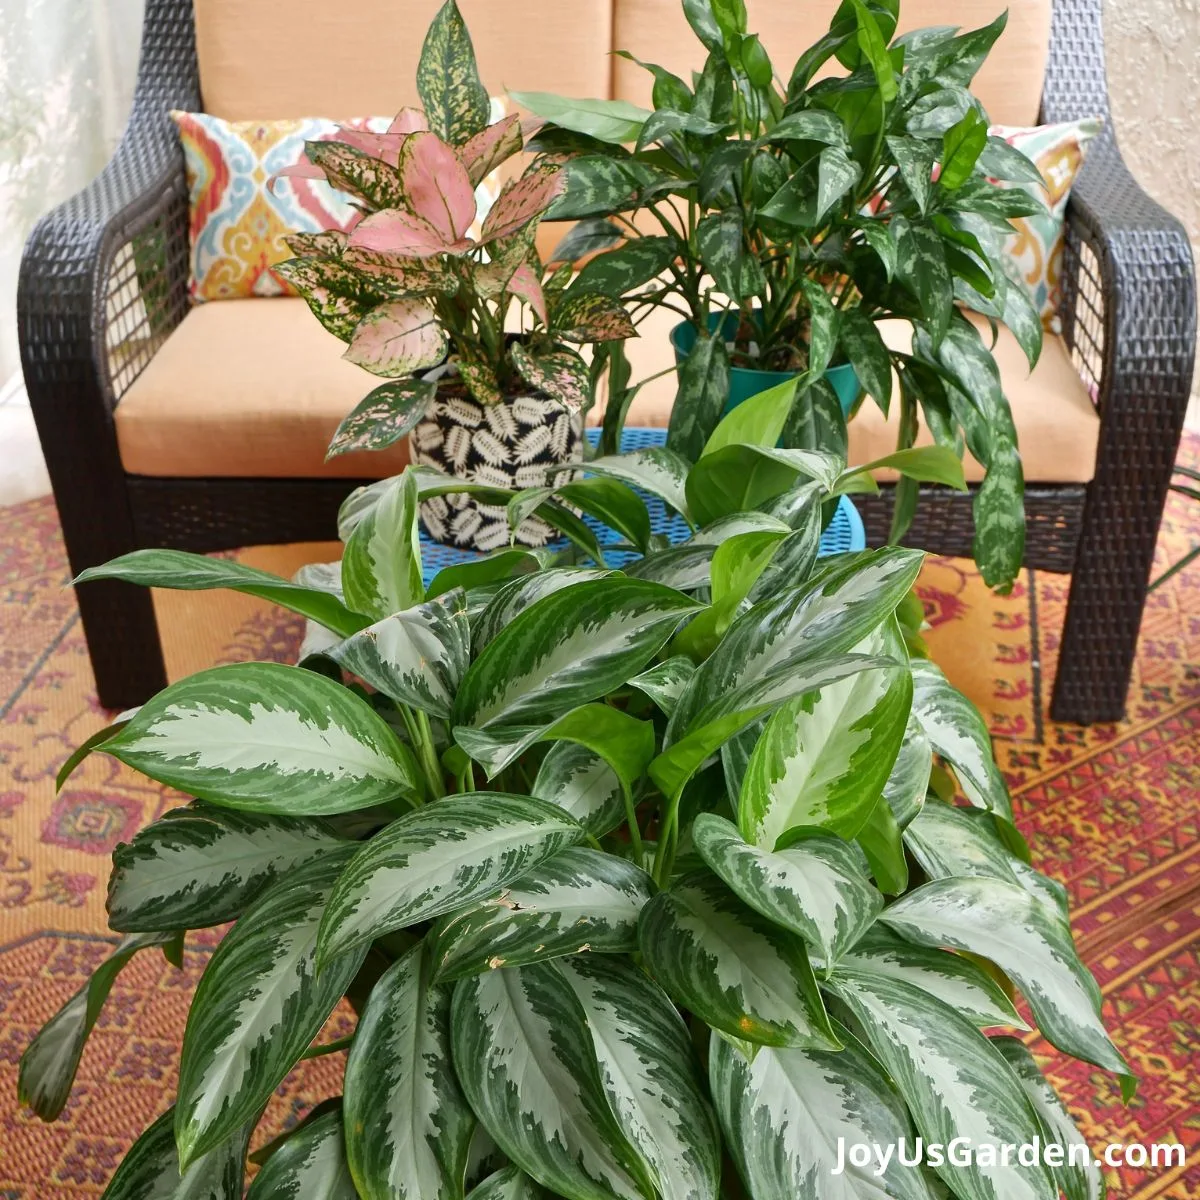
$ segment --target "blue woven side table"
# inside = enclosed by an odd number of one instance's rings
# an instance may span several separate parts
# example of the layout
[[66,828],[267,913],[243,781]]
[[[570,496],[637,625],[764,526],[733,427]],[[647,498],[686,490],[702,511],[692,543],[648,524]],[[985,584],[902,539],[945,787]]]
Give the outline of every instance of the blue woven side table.
[[[821,537],[820,552],[821,556],[866,549],[865,531],[860,515],[847,497],[842,496],[833,518]],[[433,541],[423,529],[421,535],[422,558],[426,585],[441,569],[477,558],[477,552],[445,546]],[[656,497],[640,492],[646,503],[653,533],[665,534],[674,544],[685,540],[690,532],[685,521]],[[622,433],[621,450],[627,452],[665,444],[666,430],[654,428],[626,428]],[[618,534],[593,518],[584,516],[602,546],[615,545],[622,540]],[[605,556],[611,566],[618,568],[638,556],[630,551],[612,551]],[[598,439],[598,430],[589,429],[586,434],[593,447]],[[565,548],[568,542],[551,543],[551,548]]]

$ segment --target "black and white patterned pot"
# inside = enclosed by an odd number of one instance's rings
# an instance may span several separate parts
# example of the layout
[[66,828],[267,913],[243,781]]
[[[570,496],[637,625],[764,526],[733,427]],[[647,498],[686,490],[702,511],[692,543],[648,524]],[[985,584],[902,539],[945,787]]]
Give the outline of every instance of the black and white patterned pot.
[[[456,477],[511,490],[545,485],[547,467],[581,457],[581,420],[556,401],[537,396],[521,396],[496,405],[482,405],[470,398],[438,394],[426,417],[411,432],[411,459],[415,464],[431,467]],[[421,518],[430,535],[441,544],[487,552],[508,546],[511,534],[505,507],[483,504],[463,492],[428,499],[421,504]],[[543,546],[557,536],[555,529],[533,516],[523,522],[514,539],[520,544],[533,547]]]

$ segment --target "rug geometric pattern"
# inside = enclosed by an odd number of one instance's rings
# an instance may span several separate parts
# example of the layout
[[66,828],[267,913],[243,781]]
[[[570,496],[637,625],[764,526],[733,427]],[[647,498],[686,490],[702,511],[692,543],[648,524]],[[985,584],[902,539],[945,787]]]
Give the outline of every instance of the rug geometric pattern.
[[[1111,1076],[1069,1060],[1030,1034],[1031,1048],[1052,1077],[1094,1148],[1113,1142],[1179,1142],[1188,1149],[1186,1167],[1166,1173],[1125,1169],[1109,1174],[1114,1197],[1200,1200],[1200,562],[1153,594],[1146,612],[1126,721],[1084,729],[1052,723],[1047,712],[1069,579],[1028,571],[1007,598],[991,594],[967,560],[930,559],[920,579],[932,654],[984,712],[1024,830],[1040,867],[1065,882],[1072,896],[1074,936],[1103,991],[1107,1024],[1141,1082],[1135,1101],[1124,1107]],[[86,1051],[72,1101],[58,1123],[47,1126],[15,1106],[16,1067],[20,1054],[38,1027],[83,981],[112,943],[104,922],[104,891],[112,848],[180,798],[99,754],[88,759],[56,798],[53,777],[70,750],[108,720],[98,707],[53,503],[48,498],[0,510],[0,1200],[73,1200],[96,1196],[133,1137],[171,1102],[188,1000],[214,936],[190,938],[182,972],[155,951],[142,952],[121,975]],[[166,592],[154,597],[172,679],[221,662],[288,659],[298,646],[299,619],[259,601],[234,595]],[[342,1062],[339,1054],[308,1062],[284,1082],[261,1127],[263,1138],[298,1120],[311,1104],[337,1089]],[[1161,529],[1156,572],[1200,541],[1200,507],[1173,496]],[[286,575],[305,562],[332,559],[336,546],[253,547],[238,559]],[[1200,437],[1185,439],[1181,459],[1200,466]],[[351,1027],[340,1011],[330,1020],[333,1037]]]

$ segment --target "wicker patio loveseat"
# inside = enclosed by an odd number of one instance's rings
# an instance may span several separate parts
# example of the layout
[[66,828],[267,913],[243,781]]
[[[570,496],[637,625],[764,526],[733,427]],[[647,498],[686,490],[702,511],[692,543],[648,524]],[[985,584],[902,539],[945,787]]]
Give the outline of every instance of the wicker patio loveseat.
[[[72,570],[77,571],[138,547],[165,546],[201,551],[333,537],[338,503],[354,485],[397,469],[404,453],[322,462],[324,442],[369,385],[295,298],[188,305],[188,187],[169,109],[202,110],[233,119],[387,114],[406,101],[421,36],[437,0],[355,0],[333,8],[323,0],[147,0],[141,63],[130,124],[110,164],[87,189],[45,217],[29,239],[21,269],[18,301],[23,370],[55,491]],[[1026,459],[1029,567],[1073,574],[1051,710],[1056,719],[1083,722],[1118,719],[1124,708],[1156,535],[1192,380],[1196,291],[1190,246],[1179,224],[1140,189],[1121,159],[1109,113],[1099,0],[1012,0],[1009,27],[977,83],[992,119],[1018,125],[1099,116],[1106,120],[1070,201],[1061,340],[1053,337],[1033,377],[998,351]],[[487,79],[497,86],[643,99],[617,47],[679,67],[679,0],[525,0],[511,5],[461,0]],[[149,593],[121,583],[95,582],[79,588],[79,603],[102,704],[116,708],[141,703],[166,680]],[[935,552],[968,555],[972,538],[971,497],[929,488],[907,541]],[[751,23],[783,57],[827,22],[836,0],[785,6],[750,0]],[[983,25],[1002,7],[1001,0],[905,0],[904,25]],[[886,538],[892,498],[889,488],[859,501],[872,543]]]

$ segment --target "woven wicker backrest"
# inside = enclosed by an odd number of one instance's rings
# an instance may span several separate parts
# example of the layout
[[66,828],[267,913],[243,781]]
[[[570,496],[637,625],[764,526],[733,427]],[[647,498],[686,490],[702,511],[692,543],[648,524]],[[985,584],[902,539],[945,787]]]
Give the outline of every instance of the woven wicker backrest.
[[[391,114],[402,105],[416,102],[415,71],[424,32],[442,0],[194,0],[201,90],[205,111],[227,119],[250,120],[318,116],[345,118]],[[607,96],[610,86],[610,57],[613,17],[611,0],[460,0],[460,6],[471,30],[485,83],[496,94],[507,88],[555,91],[570,95]]]

